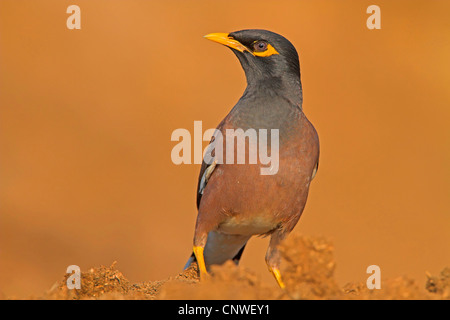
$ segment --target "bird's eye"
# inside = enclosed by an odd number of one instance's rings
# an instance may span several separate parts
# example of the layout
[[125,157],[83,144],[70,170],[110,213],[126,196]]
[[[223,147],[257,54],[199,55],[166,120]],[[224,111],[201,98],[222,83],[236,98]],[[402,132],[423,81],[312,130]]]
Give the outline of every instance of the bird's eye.
[[258,52],[262,52],[267,50],[268,44],[267,42],[263,41],[256,41],[253,45],[253,47],[254,51]]

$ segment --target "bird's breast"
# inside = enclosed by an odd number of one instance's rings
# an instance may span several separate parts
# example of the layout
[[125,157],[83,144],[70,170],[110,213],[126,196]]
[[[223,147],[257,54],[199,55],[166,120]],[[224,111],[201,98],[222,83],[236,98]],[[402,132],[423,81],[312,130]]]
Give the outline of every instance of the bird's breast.
[[248,235],[248,236],[264,234],[269,232],[276,228],[278,223],[274,218],[272,213],[270,214],[263,214],[261,211],[259,214],[253,215],[249,214],[243,215],[237,214],[230,217],[220,224],[217,229],[218,231],[226,234],[235,235]]

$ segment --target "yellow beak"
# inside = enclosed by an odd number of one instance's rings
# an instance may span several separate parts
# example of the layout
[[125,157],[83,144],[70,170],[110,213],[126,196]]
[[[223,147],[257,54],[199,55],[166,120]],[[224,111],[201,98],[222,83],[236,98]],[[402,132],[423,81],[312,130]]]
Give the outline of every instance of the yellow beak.
[[247,47],[243,45],[238,41],[230,37],[228,33],[211,33],[204,36],[206,39],[225,45],[229,47],[237,50],[241,52],[247,51],[251,53],[252,53]]

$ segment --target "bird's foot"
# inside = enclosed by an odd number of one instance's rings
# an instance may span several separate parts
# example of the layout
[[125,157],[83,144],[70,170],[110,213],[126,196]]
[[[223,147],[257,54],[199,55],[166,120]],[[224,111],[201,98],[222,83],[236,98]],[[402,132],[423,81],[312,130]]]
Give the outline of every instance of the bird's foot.
[[204,255],[203,254],[204,248],[200,246],[194,246],[193,249],[198,265],[200,274],[200,280],[204,280],[208,275],[204,259]]
[[286,287],[283,281],[282,281],[280,272],[278,268],[269,268],[270,272],[272,273],[275,278],[277,282],[277,283],[281,289],[285,289]]

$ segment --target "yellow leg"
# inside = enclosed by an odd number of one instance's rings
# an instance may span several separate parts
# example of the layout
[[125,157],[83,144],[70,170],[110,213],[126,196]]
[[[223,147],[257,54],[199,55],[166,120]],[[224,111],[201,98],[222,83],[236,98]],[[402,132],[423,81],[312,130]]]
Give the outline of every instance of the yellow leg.
[[193,250],[194,253],[199,267],[200,273],[201,276],[207,274],[206,266],[205,265],[204,256],[203,254],[204,248],[199,246],[195,246],[194,245]]
[[285,289],[285,285],[281,279],[281,275],[279,269],[275,268],[269,268],[270,272],[272,273],[281,289]]

